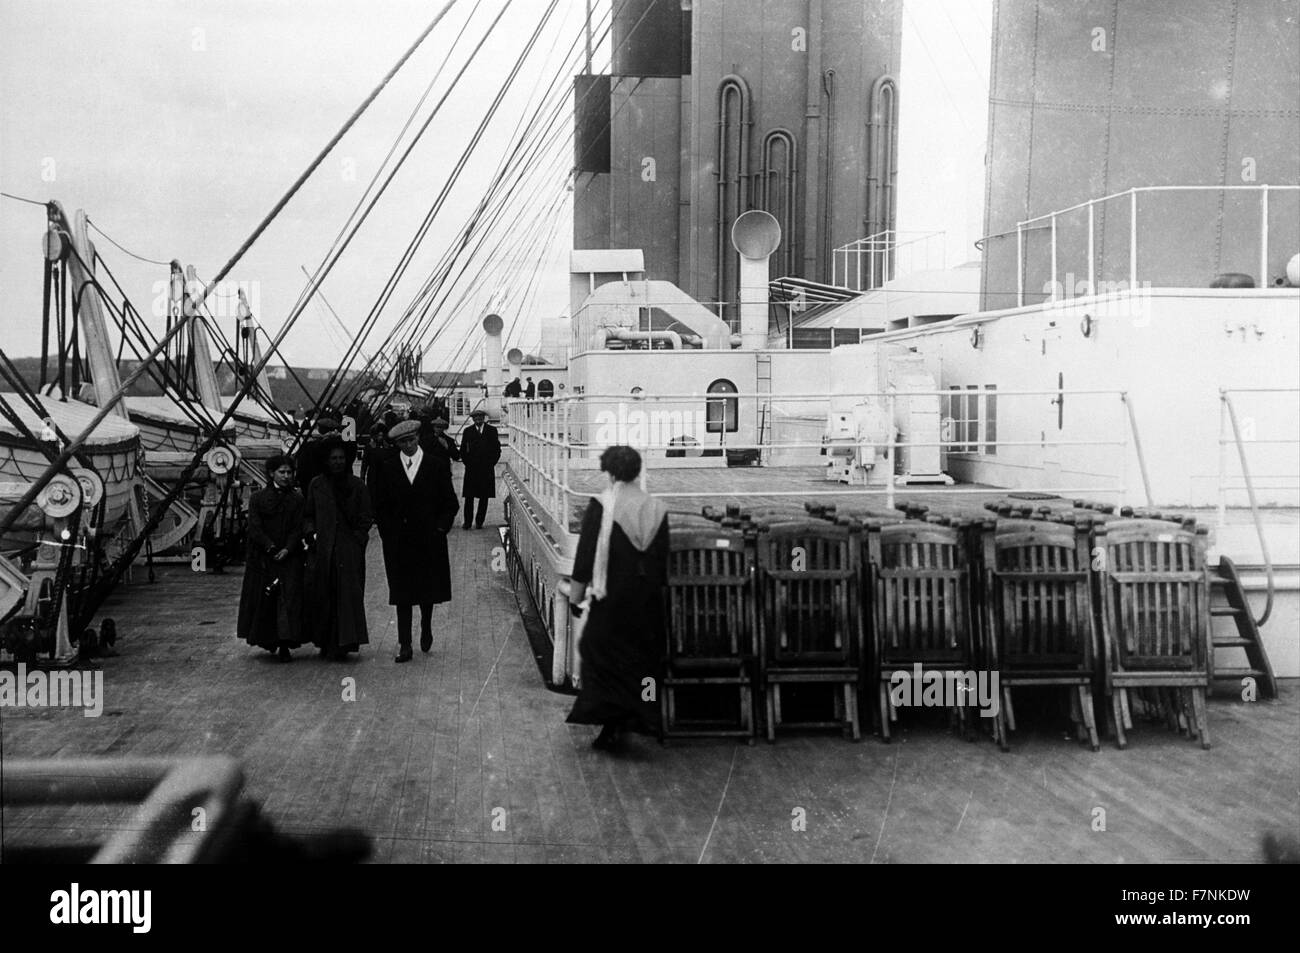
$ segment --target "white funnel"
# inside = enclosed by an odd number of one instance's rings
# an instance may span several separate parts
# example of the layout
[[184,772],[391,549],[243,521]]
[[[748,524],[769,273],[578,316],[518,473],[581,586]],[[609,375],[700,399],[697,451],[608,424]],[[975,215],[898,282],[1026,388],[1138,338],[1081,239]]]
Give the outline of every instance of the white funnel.
[[781,229],[775,217],[763,210],[751,210],[740,215],[733,224],[731,236],[733,245],[740,254],[739,285],[741,348],[747,350],[759,350],[767,345],[769,258],[781,242]]
[[512,381],[520,376],[524,357],[523,351],[516,347],[509,350],[506,354],[506,361],[509,367],[509,374]]
[[502,334],[504,323],[498,314],[489,314],[483,319],[482,326],[486,335],[484,350],[485,371],[484,380],[487,392],[486,410],[490,418],[498,419],[501,415],[502,375]]

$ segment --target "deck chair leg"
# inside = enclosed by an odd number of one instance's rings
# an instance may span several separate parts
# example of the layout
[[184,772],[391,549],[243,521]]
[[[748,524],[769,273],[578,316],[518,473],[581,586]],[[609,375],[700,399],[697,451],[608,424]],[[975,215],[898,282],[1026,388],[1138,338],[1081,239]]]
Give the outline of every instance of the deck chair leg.
[[1121,723],[1123,730],[1133,730],[1133,725],[1127,689],[1117,689],[1116,693],[1119,699],[1119,711],[1122,716]]
[[1178,698],[1181,713],[1185,716],[1188,737],[1194,741],[1199,738],[1198,722],[1192,701],[1189,688],[1184,687],[1177,689]]
[[1010,686],[1004,686],[1002,690],[1003,694],[1003,709],[1006,714],[1006,723],[1012,731],[1017,730],[1012,699],[1012,695]]
[[890,742],[890,721],[893,714],[890,708],[888,693],[888,684],[882,680],[878,686],[878,695],[880,714],[880,727],[882,740],[886,743]]
[[1115,733],[1117,744],[1120,749],[1125,749],[1128,744],[1125,732],[1126,727],[1131,728],[1131,724],[1126,717],[1126,711],[1125,688],[1114,688],[1112,695],[1112,707],[1115,725]]
[[1075,730],[1077,741],[1082,742],[1088,738],[1084,720],[1079,692],[1073,690],[1068,693],[1069,697],[1070,718]]
[[1210,741],[1208,725],[1207,700],[1207,689],[1200,687],[1195,687],[1191,692],[1193,709],[1199,729],[1201,747],[1207,751],[1210,747]]
[[993,728],[994,738],[1003,752],[1010,752],[1009,733],[1009,725],[1006,707],[1002,707],[993,720]]
[[1094,752],[1100,750],[1100,742],[1097,729],[1090,686],[1082,685],[1077,688],[1077,695],[1090,748]]
[[775,703],[775,697],[777,690],[777,686],[770,684],[766,686],[765,696],[766,708],[766,735],[769,743],[774,743],[775,739],[775,731],[777,715],[777,709]]
[[666,746],[671,725],[673,721],[674,699],[674,689],[670,684],[663,687],[664,695],[660,708],[661,718],[660,744]]
[[851,734],[853,741],[860,740],[861,734],[856,686],[850,683],[845,683],[843,690],[844,692],[845,706],[848,711]]

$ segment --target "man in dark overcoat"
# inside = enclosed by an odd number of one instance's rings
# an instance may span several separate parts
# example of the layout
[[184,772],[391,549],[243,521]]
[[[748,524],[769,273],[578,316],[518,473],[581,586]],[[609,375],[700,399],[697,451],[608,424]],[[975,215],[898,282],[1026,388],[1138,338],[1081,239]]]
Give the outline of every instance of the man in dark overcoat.
[[448,461],[440,455],[425,451],[419,444],[419,421],[409,420],[398,423],[388,434],[400,453],[379,463],[374,486],[377,522],[382,541],[390,604],[396,607],[400,651],[394,661],[401,663],[412,660],[412,620],[414,606],[419,604],[421,616],[421,651],[428,653],[432,647],[431,615],[433,604],[451,601],[451,585],[447,535],[459,510]]
[[[495,466],[501,455],[499,435],[497,429],[486,422],[486,412],[480,408],[471,413],[472,423],[462,434],[460,453],[465,468],[462,490],[464,501],[464,515],[463,528],[467,530],[471,527],[471,517],[478,529],[483,527],[489,500],[495,498]],[[478,502],[476,513],[473,504],[477,498]]]
[[443,417],[436,417],[429,423],[427,431],[422,427],[420,438],[420,445],[424,450],[446,458],[449,462],[453,460],[459,462],[461,458],[460,451],[454,439],[448,434],[449,421]]

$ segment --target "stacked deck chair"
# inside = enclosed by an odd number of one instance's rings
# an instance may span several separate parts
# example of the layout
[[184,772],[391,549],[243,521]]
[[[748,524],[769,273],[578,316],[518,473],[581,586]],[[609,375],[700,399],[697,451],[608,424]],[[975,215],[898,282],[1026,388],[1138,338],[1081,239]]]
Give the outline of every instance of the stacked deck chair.
[[[663,737],[735,736],[753,740],[756,730],[754,691],[757,672],[757,636],[755,617],[753,549],[740,528],[726,527],[702,517],[670,514],[670,554],[666,595],[668,624],[663,697],[661,707]],[[735,718],[681,717],[677,695],[684,687],[713,695],[730,694],[736,698]]]
[[1127,746],[1125,731],[1132,728],[1130,689],[1153,690],[1172,727],[1186,726],[1189,734],[1208,749],[1210,745],[1206,700],[1210,679],[1209,578],[1205,563],[1206,532],[1163,520],[1121,519],[1094,526],[1095,544],[1100,550],[1099,569],[1107,687],[1116,737],[1121,749]]
[[1061,686],[1070,692],[1071,717],[1082,740],[1086,739],[1094,752],[1100,747],[1093,705],[1092,686],[1097,667],[1097,640],[1095,630],[1087,526],[1031,520],[1000,519],[993,533],[984,534],[985,608],[989,668],[998,672],[1003,701],[995,721],[994,736],[1004,750],[1009,750],[1009,730],[1015,729],[1012,689],[1022,686]]
[[[873,653],[870,680],[877,686],[881,736],[890,741],[890,723],[898,717],[889,691],[896,671],[912,677],[917,665],[924,671],[971,672],[975,655],[975,627],[972,623],[969,574],[963,530],[912,520],[903,523],[869,526],[868,539],[872,598]],[[966,705],[956,705],[957,715],[966,731]]]
[[799,723],[805,727],[838,727],[857,740],[860,736],[858,697],[862,681],[863,633],[859,603],[861,567],[860,529],[855,525],[837,525],[818,519],[790,520],[777,516],[757,522],[757,564],[759,576],[760,677],[766,705],[767,740],[774,741],[776,729],[782,725],[782,687],[794,683],[827,685],[833,689],[834,721]]

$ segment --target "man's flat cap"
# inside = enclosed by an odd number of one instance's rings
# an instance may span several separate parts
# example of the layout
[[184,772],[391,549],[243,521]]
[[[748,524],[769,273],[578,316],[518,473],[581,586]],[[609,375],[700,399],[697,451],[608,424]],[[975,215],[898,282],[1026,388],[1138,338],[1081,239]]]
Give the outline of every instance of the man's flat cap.
[[408,419],[400,422],[392,427],[388,432],[389,438],[394,441],[398,441],[404,437],[413,435],[418,436],[420,429],[420,422]]

